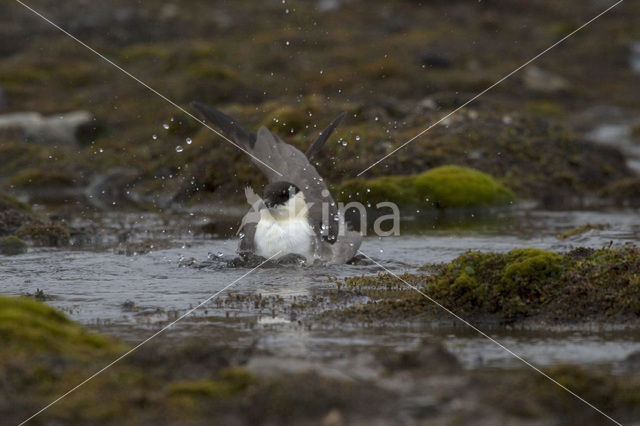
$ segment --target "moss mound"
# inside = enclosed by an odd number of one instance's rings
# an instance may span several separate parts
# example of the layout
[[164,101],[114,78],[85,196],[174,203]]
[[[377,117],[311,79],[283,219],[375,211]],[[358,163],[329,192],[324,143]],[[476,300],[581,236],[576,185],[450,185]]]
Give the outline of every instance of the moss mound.
[[539,314],[552,318],[565,319],[584,319],[600,316],[640,316],[640,249],[632,248],[595,250],[578,249],[563,255],[537,249],[518,249],[505,254],[471,252],[460,256],[444,268],[426,288],[434,297],[460,312],[498,314],[502,317],[512,319]]
[[513,202],[514,196],[512,192],[487,174],[473,169],[451,165],[438,167],[416,175],[400,175],[366,179],[355,179],[346,181],[338,187],[338,197],[344,201],[352,199],[364,202],[377,203],[384,201],[390,201],[403,206],[414,206],[425,205],[437,208],[468,208],[505,205]]
[[505,254],[490,254],[471,252],[458,257],[445,268],[432,285],[428,287],[432,294],[437,295],[438,299],[454,303],[456,308],[466,312],[479,310],[490,313],[498,313],[507,317],[528,314],[532,306],[544,301],[561,271],[562,255],[538,249],[518,249]]
[[70,233],[64,226],[56,224],[51,224],[31,223],[21,226],[16,232],[16,236],[31,242],[37,246],[51,246],[55,247],[69,245]]
[[0,240],[0,254],[9,256],[22,254],[27,252],[27,244],[16,236],[9,236]]
[[[458,314],[475,316],[481,321],[496,318],[509,322],[535,316],[541,319],[551,321],[598,320],[603,319],[611,321],[640,318],[640,249],[632,246],[618,249],[604,249],[598,250],[579,248],[563,255],[539,249],[516,249],[504,254],[493,253],[467,252],[445,265],[425,265],[424,269],[433,273],[402,275],[404,280],[419,288],[432,298]],[[414,315],[429,314],[445,314],[432,303],[408,288],[392,275],[384,274],[375,277],[356,277],[345,280],[347,287],[356,288],[373,298],[378,302],[358,306],[350,311],[356,317],[366,317],[369,311],[393,316],[396,310]]]
[[45,350],[50,353],[67,354],[71,355],[75,358],[79,355],[105,351],[114,351],[119,347],[108,339],[88,331],[83,327],[67,318],[64,314],[47,305],[25,297],[10,297],[0,296],[0,339],[3,343],[4,349],[10,349],[14,351],[27,351],[31,353]]

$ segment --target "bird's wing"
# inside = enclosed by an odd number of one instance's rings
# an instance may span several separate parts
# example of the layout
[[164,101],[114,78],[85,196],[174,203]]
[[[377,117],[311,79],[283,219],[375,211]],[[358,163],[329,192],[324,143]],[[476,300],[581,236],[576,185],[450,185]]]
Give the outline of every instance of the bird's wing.
[[192,106],[199,111],[206,121],[214,125],[222,130],[224,134],[245,149],[250,149],[254,146],[256,139],[256,134],[246,130],[239,125],[233,118],[207,105],[197,102],[192,102]]
[[310,162],[316,154],[320,151],[330,136],[345,116],[346,112],[342,112],[331,122],[329,126],[322,131],[319,136],[314,142],[307,150],[305,154]]
[[[286,181],[293,183],[302,190],[309,205],[309,220],[318,235],[322,235],[323,239],[331,243],[335,242],[339,229],[337,216],[338,209],[324,181],[309,160],[318,153],[333,131],[344,117],[344,113],[338,116],[320,135],[309,148],[306,155],[296,148],[284,142],[265,127],[261,127],[256,135],[240,126],[237,121],[223,113],[205,104],[194,102],[193,105],[205,118],[209,122],[220,128],[225,134],[249,153],[252,161],[263,173],[267,178],[269,182]],[[323,219],[323,203],[328,214]]]

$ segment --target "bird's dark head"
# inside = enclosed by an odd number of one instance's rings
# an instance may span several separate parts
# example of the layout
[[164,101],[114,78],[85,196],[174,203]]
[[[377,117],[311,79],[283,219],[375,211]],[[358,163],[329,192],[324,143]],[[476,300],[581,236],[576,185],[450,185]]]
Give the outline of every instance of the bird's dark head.
[[302,191],[295,185],[289,182],[283,181],[279,181],[268,184],[263,191],[263,199],[266,206],[270,209],[285,205],[289,200]]

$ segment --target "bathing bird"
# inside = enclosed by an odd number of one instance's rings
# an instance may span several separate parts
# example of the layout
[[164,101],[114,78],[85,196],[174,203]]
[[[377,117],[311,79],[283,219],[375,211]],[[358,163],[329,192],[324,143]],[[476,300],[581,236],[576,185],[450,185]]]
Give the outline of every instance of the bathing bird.
[[304,153],[286,142],[262,125],[256,134],[247,130],[231,117],[205,104],[194,102],[193,107],[203,116],[205,121],[214,125],[246,152],[257,167],[267,178],[268,182],[259,198],[250,188],[245,190],[248,202],[253,206],[243,218],[238,233],[240,238],[238,250],[240,255],[251,254],[267,258],[272,256],[276,259],[291,255],[303,257],[308,264],[318,260],[329,263],[346,263],[356,255],[362,240],[361,234],[351,230],[330,193],[325,182],[311,162],[321,149],[346,114],[342,113],[326,127]]

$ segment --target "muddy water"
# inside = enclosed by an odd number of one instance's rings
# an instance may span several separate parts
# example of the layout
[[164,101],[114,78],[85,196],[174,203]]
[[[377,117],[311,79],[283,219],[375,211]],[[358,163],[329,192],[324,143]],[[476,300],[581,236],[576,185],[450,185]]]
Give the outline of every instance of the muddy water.
[[[216,267],[219,256],[233,256],[236,244],[234,240],[197,237],[188,231],[194,216],[185,215],[182,219],[168,221],[149,216],[130,227],[131,241],[153,238],[159,248],[144,254],[119,254],[123,248],[83,249],[38,249],[21,256],[0,258],[0,293],[18,295],[43,290],[50,304],[64,310],[74,319],[131,342],[137,342],[246,273],[250,269]],[[450,323],[440,324],[355,325],[343,324],[331,326],[313,323],[312,316],[300,316],[285,308],[295,301],[311,300],[336,287],[326,276],[339,277],[381,272],[377,265],[332,265],[315,267],[288,266],[258,269],[238,282],[231,290],[242,295],[261,295],[279,301],[258,308],[255,298],[228,304],[226,292],[168,331],[174,336],[193,334],[203,335],[240,346],[251,343],[275,356],[309,360],[337,359],[346,353],[371,351],[381,348],[409,349],[423,339],[441,341],[468,367],[509,367],[519,364],[508,353],[452,319]],[[415,233],[393,238],[367,237],[361,250],[394,272],[414,271],[425,262],[447,262],[466,250],[506,251],[519,247],[534,247],[565,251],[576,246],[600,247],[640,243],[640,222],[637,211],[597,212],[554,212],[517,210],[510,212],[497,212],[489,217],[466,217],[432,227],[433,218],[417,215],[405,217],[405,229],[413,229]],[[511,349],[538,364],[547,365],[563,362],[614,364],[640,348],[640,334],[632,331],[593,328],[548,331],[496,329],[487,331]],[[556,238],[555,234],[588,222],[608,225],[607,229],[595,231],[563,240]],[[316,306],[311,314],[337,307],[327,302]],[[123,223],[123,218],[111,217],[104,223]]]

